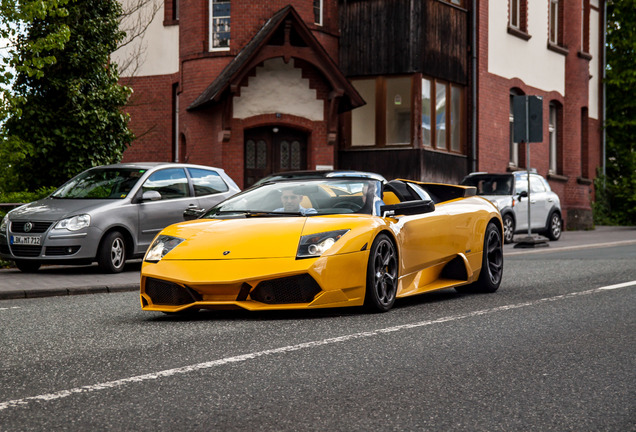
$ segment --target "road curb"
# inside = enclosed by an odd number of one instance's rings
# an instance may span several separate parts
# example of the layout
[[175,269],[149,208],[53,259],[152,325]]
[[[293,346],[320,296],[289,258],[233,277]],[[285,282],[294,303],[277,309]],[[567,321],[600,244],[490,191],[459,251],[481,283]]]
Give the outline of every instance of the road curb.
[[134,291],[138,291],[141,286],[137,283],[133,284],[128,284],[109,286],[83,287],[62,288],[15,290],[8,290],[0,291],[0,300],[35,298],[61,296],[107,293],[116,293]]

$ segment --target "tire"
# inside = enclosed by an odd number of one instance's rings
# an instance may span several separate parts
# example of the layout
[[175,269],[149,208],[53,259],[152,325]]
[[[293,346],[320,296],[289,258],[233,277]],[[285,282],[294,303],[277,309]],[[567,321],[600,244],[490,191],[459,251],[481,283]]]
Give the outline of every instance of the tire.
[[21,272],[28,273],[33,273],[37,272],[41,265],[41,263],[37,261],[17,260],[16,259],[15,263],[17,267]]
[[456,290],[461,293],[475,292],[478,293],[493,293],[499,288],[503,274],[503,250],[501,232],[493,222],[488,224],[485,234],[482,261],[482,265],[478,280],[472,284],[456,287]]
[[123,235],[119,231],[114,231],[109,233],[103,238],[98,251],[97,260],[100,270],[105,273],[118,273],[123,271],[126,257],[126,249]]
[[556,241],[560,238],[562,231],[562,221],[561,217],[559,213],[555,211],[551,213],[548,219],[547,228],[547,236],[551,241]]
[[514,235],[515,229],[515,222],[513,217],[509,213],[502,216],[504,231],[504,243],[507,244],[512,243]]
[[367,269],[367,278],[365,298],[365,306],[368,310],[376,312],[385,312],[392,308],[396,298],[398,280],[398,259],[395,247],[390,238],[385,234],[379,234],[373,242],[370,252]]

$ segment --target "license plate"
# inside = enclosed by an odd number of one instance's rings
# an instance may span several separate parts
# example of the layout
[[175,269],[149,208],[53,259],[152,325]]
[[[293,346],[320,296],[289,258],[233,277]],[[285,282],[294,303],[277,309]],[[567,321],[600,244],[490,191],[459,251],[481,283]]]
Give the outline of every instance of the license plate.
[[10,241],[12,245],[40,245],[41,243],[41,236],[11,236],[11,240]]

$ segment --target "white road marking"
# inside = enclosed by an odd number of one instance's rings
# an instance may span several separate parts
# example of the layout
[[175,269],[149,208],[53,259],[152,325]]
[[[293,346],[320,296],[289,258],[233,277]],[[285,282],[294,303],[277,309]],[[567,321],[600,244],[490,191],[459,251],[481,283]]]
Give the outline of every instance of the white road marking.
[[565,251],[576,250],[588,249],[593,248],[598,248],[636,244],[636,240],[625,240],[623,241],[618,241],[602,243],[591,244],[571,246],[567,246],[561,247],[557,246],[553,248],[547,247],[548,248],[543,247],[535,249],[524,249],[513,251],[508,250],[508,247],[504,252],[504,256],[509,256],[530,254],[545,253]]
[[607,286],[520,303],[481,310],[437,319],[406,324],[331,338],[245,354],[161,371],[92,385],[88,385],[41,395],[7,401],[0,403],[0,411],[10,408],[24,407],[33,402],[50,401],[66,398],[75,394],[88,393],[124,386],[130,384],[175,376],[212,368],[228,364],[244,362],[266,356],[289,353],[302,350],[360,339],[368,338],[384,334],[449,322],[506,311],[577,297],[595,294],[600,292],[636,286],[636,280],[624,283]]
[[20,307],[15,307],[15,306],[13,307],[4,307],[0,308],[0,312],[1,311],[16,309],[20,309]]

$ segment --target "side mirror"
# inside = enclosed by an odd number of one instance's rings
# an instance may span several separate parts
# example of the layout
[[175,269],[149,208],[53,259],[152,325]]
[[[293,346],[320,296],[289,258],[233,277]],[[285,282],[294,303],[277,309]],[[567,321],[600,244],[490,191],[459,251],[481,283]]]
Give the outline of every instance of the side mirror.
[[161,195],[159,192],[152,190],[148,190],[150,191],[145,191],[142,196],[141,199],[142,202],[153,201],[157,201],[162,199]]
[[422,214],[432,212],[435,210],[435,203],[431,200],[417,200],[413,201],[409,201],[391,205],[385,205],[380,207],[380,211],[383,217],[398,215],[411,215]]
[[523,191],[519,193],[519,201],[521,201],[521,198],[525,198],[529,196],[528,195],[527,191]]
[[184,211],[183,216],[184,220],[187,221],[194,220],[199,218],[204,215],[206,211],[205,209],[193,208],[189,208]]

